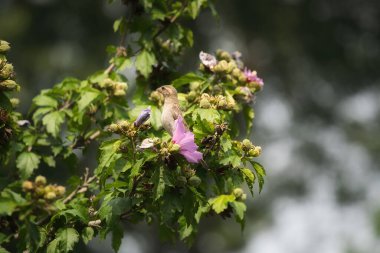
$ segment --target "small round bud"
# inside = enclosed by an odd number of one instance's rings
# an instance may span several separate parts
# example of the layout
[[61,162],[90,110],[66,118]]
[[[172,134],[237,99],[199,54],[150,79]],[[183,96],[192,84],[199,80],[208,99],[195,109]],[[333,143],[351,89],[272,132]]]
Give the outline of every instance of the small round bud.
[[163,155],[166,156],[169,152],[170,151],[166,148],[161,148],[160,152],[162,156]]
[[108,131],[113,132],[117,132],[119,129],[118,125],[114,123],[110,125],[109,124]]
[[123,130],[128,130],[130,127],[130,125],[128,121],[126,120],[122,120],[124,121],[121,121],[118,123],[119,125],[122,129]]
[[113,95],[116,96],[125,96],[126,95],[126,91],[122,89],[116,89],[115,91],[114,89]]
[[44,189],[45,193],[51,192],[55,192],[55,186],[48,184],[50,185],[45,186]]
[[211,105],[209,101],[210,100],[208,100],[204,98],[203,97],[200,101],[200,104],[199,104],[201,108],[207,109],[211,107]]
[[197,81],[193,81],[195,82],[191,82],[189,86],[190,90],[196,90],[200,88],[201,83]]
[[0,90],[8,90],[6,91],[15,90],[13,89],[19,90],[19,85],[13,80],[7,79],[9,80],[5,80],[1,82],[0,83]]
[[218,59],[223,60],[230,61],[232,58],[229,52],[222,50],[217,50],[217,54],[216,52]]
[[244,201],[247,199],[247,195],[245,193],[243,194],[242,195],[240,198],[243,202]]
[[214,71],[217,72],[221,73],[223,72],[227,72],[227,71],[229,67],[227,62],[228,61],[222,60],[214,67]]
[[233,191],[233,195],[237,198],[240,198],[244,193],[243,189],[239,188],[235,188]]
[[238,78],[239,78],[242,73],[240,69],[238,68],[234,68],[231,73],[233,77]]
[[170,148],[170,152],[178,152],[180,149],[180,145],[176,144],[173,144]]
[[190,91],[187,96],[187,98],[189,101],[193,101],[197,96],[197,93],[194,91]]
[[35,178],[35,183],[37,186],[41,186],[45,185],[47,181],[46,178],[46,177],[40,175]]
[[5,79],[7,79],[11,77],[13,73],[13,65],[8,63],[4,65],[0,72],[0,78]]
[[33,188],[34,187],[32,182],[27,180],[28,181],[24,181],[22,184],[22,187],[23,191],[31,191]]
[[201,184],[201,180],[198,176],[194,175],[195,176],[190,177],[188,181],[188,183],[192,186],[196,187],[200,185]]
[[7,52],[10,48],[9,43],[5,41],[1,40],[0,41],[0,53],[2,53]]
[[46,192],[44,196],[45,199],[50,200],[55,199],[57,197],[55,192],[49,191],[50,192]]
[[42,186],[38,187],[35,189],[35,192],[38,197],[39,196],[43,196],[45,193],[44,187],[40,187]]
[[238,78],[239,82],[242,83],[246,83],[247,79],[245,75],[242,73],[241,73]]
[[18,106],[20,101],[19,100],[18,98],[11,98],[10,101],[12,105],[13,109],[14,108]]
[[236,67],[237,69],[237,66],[235,62],[236,61],[231,60],[233,61],[228,62],[228,64],[227,73],[231,73]]
[[55,188],[55,192],[57,196],[63,196],[65,194],[66,190],[64,186],[58,186]]
[[243,148],[247,149],[248,150],[252,148],[253,146],[250,140],[246,139],[245,138],[242,142]]
[[227,101],[224,99],[220,100],[218,102],[218,107],[224,109],[225,109],[227,105]]
[[177,178],[177,182],[179,186],[185,186],[187,182],[187,181],[186,177],[182,176],[178,176]]

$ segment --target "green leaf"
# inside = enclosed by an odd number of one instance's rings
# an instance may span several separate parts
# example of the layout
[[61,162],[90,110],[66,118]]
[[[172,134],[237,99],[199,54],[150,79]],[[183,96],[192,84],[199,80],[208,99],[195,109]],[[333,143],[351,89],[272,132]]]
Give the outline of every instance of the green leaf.
[[152,181],[154,182],[154,199],[157,200],[162,196],[163,196],[165,188],[164,173],[164,168],[162,167],[158,168],[160,169],[156,169],[152,177]]
[[135,65],[137,70],[146,78],[147,78],[152,71],[152,66],[157,63],[157,61],[155,55],[151,52],[148,51],[144,49],[144,50],[141,51],[136,58],[136,60]]
[[153,127],[155,130],[159,130],[162,126],[161,119],[161,111],[158,107],[154,106],[151,106],[151,123]]
[[253,172],[250,169],[246,168],[242,168],[241,171],[248,186],[252,195],[253,195],[253,185],[255,180],[255,176]]
[[32,152],[30,152],[24,151],[26,152],[22,152],[17,158],[16,161],[16,165],[20,172],[22,180],[23,179],[25,179],[31,176],[34,170],[34,169],[38,168],[40,161],[40,156]]
[[220,164],[225,165],[230,165],[234,168],[235,168],[239,167],[241,163],[241,159],[239,155],[238,155],[233,152],[227,152],[229,153],[225,153],[225,157],[220,160]]
[[51,167],[55,167],[56,164],[54,159],[53,156],[45,156],[42,158],[45,163],[49,166]]
[[4,248],[0,246],[0,253],[11,253],[8,251]]
[[53,253],[62,252],[59,249],[59,244],[60,240],[57,238],[53,240],[48,244],[47,251],[45,252],[49,253]]
[[45,95],[39,95],[33,99],[33,102],[38,106],[44,106],[57,108],[58,104],[57,100],[49,96]]
[[6,215],[10,216],[16,208],[17,207],[17,203],[13,200],[9,198],[1,197],[0,198],[0,215]]
[[234,210],[237,217],[240,221],[244,219],[244,215],[246,211],[246,205],[242,202],[237,201],[233,201],[232,203],[231,201],[231,205]]
[[180,77],[172,82],[172,84],[175,88],[179,89],[178,88],[186,84],[188,84],[195,81],[204,81],[206,80],[202,77],[192,72],[190,72]]
[[79,240],[79,236],[78,232],[75,229],[71,228],[67,228],[60,230],[57,234],[57,238],[59,241],[59,248],[63,250],[63,252],[68,252],[72,250],[73,250],[75,243],[77,243]]
[[115,252],[118,252],[119,248],[120,248],[123,236],[123,232],[124,232],[122,227],[120,223],[115,223],[112,230],[112,247]]
[[121,157],[121,154],[117,153],[118,150],[122,142],[123,141],[119,140],[115,139],[115,140],[104,141],[99,149],[101,150],[101,154],[99,160],[99,165],[95,172],[98,176],[102,171],[102,169],[110,166],[110,164],[114,162]]
[[82,92],[81,93],[81,97],[78,102],[78,110],[81,111],[86,108],[89,104],[97,98],[98,98],[101,93],[98,91],[94,89],[90,90],[86,90]]
[[253,124],[253,120],[255,116],[253,108],[249,106],[244,106],[243,111],[244,118],[246,122],[246,127],[247,135],[249,134],[252,128]]
[[64,121],[65,117],[65,113],[62,111],[54,111],[45,115],[42,120],[43,125],[46,127],[47,132],[51,134],[53,137],[57,137],[60,131],[61,125]]
[[202,6],[202,4],[207,0],[193,0],[188,7],[188,10],[190,15],[193,19],[197,19],[196,18],[198,15]]
[[192,116],[194,122],[195,122],[198,116],[203,122],[203,120],[207,121],[211,123],[217,123],[220,119],[220,115],[217,110],[213,109],[207,109],[199,108],[195,109]]
[[92,240],[92,239],[94,235],[94,231],[92,227],[85,227],[82,231],[82,239],[85,244],[88,244],[89,241]]
[[234,201],[235,200],[235,196],[231,194],[232,195],[221,195],[217,197],[213,198],[208,201],[214,211],[218,214],[222,212],[226,209],[227,209],[229,203]]
[[187,222],[185,216],[181,216],[178,221],[179,227],[179,231],[180,239],[183,240],[188,237],[193,233],[193,228],[192,224],[187,224]]
[[257,178],[258,176],[259,186],[259,191],[260,193],[264,184],[264,178],[266,175],[266,174],[265,170],[263,166],[257,162],[252,161],[251,163],[256,172]]

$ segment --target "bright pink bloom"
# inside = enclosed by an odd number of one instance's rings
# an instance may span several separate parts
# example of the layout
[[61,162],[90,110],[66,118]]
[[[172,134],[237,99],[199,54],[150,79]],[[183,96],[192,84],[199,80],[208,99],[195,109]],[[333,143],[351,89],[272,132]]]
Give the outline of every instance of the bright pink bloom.
[[257,72],[256,71],[252,71],[246,68],[244,70],[244,74],[247,79],[248,82],[253,82],[259,84],[261,88],[264,84],[263,79],[262,79],[257,76]]
[[180,147],[180,154],[181,154],[185,157],[188,162],[193,163],[199,163],[202,159],[203,155],[201,152],[197,151],[198,146],[195,144],[194,139],[194,134],[188,130],[186,128],[181,117],[179,117],[175,122],[172,140],[176,145],[177,143]]

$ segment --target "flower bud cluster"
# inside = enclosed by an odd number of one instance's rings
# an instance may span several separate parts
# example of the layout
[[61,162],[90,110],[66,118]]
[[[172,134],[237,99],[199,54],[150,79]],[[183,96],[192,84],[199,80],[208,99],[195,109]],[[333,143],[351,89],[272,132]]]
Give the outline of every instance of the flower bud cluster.
[[228,98],[222,95],[211,96],[207,93],[203,93],[199,101],[199,106],[202,108],[207,109],[211,108],[216,109],[227,110],[231,110],[235,108],[236,104],[235,100],[232,98]]
[[99,84],[100,88],[105,89],[109,91],[115,96],[124,96],[126,95],[126,91],[128,88],[128,86],[126,82],[123,82],[115,81],[109,78],[107,78],[98,83]]
[[246,200],[247,196],[244,192],[242,188],[235,188],[232,193],[235,197],[238,200],[242,200],[242,201]]
[[37,176],[34,181],[34,182],[27,180],[22,183],[22,188],[24,192],[26,192],[31,193],[33,197],[43,199],[50,201],[61,197],[65,194],[66,190],[64,186],[59,185],[55,184],[47,184],[47,179],[43,176]]
[[196,175],[196,171],[195,170],[190,168],[191,167],[184,167],[183,169],[182,167],[182,171],[181,175],[177,176],[177,182],[180,186],[184,186],[187,184],[191,186],[196,187],[200,185],[202,181],[201,178]]
[[149,128],[149,124],[145,123],[140,125],[141,126],[134,126],[136,125],[132,122],[127,121],[129,120],[122,120],[116,123],[112,123],[112,124],[108,126],[107,130],[110,132],[126,136],[130,138],[131,138],[135,137],[137,133],[140,129],[144,130],[148,128]]
[[246,156],[251,157],[257,157],[261,155],[262,151],[261,147],[253,145],[251,141],[247,139],[245,139],[241,142],[237,142],[237,146],[244,152]]
[[149,97],[149,100],[156,102],[159,106],[162,106],[164,102],[164,96],[159,92],[155,90],[156,91],[152,91]]
[[10,49],[9,44],[8,42],[0,40],[0,90],[7,91],[12,91],[14,90],[19,91],[20,87],[15,81],[15,74],[13,66],[11,63],[8,63],[6,58],[3,54],[9,50]]

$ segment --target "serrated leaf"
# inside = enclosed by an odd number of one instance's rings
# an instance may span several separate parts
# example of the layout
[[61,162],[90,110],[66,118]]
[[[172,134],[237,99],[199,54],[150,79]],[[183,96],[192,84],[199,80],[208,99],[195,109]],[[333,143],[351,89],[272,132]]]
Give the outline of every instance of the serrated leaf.
[[243,220],[244,219],[244,215],[246,211],[246,205],[242,202],[236,201],[234,201],[230,203],[235,212],[236,215],[239,220]]
[[225,165],[230,165],[235,168],[239,167],[241,163],[241,157],[236,154],[232,152],[230,152],[225,154],[225,157],[220,160],[220,164]]
[[33,99],[33,102],[38,106],[45,106],[50,107],[57,108],[58,104],[57,100],[49,96],[45,95],[39,95]]
[[266,174],[265,170],[263,166],[257,162],[253,162],[253,160],[251,163],[256,172],[257,178],[258,176],[259,186],[259,191],[260,193],[264,184],[264,178],[266,175]]
[[137,55],[135,65],[137,70],[146,78],[147,78],[152,71],[152,66],[157,63],[157,61],[155,56],[153,53],[146,50],[143,50]]
[[59,241],[59,248],[63,250],[63,252],[68,252],[72,250],[73,250],[75,243],[77,243],[79,240],[79,236],[78,232],[75,229],[71,228],[67,228],[60,230],[57,234],[57,238]]
[[42,158],[45,163],[49,166],[51,167],[55,167],[56,164],[54,159],[53,156],[45,156]]
[[231,194],[232,195],[221,195],[217,197],[213,198],[208,201],[214,211],[218,214],[222,212],[226,209],[227,209],[229,203],[234,201],[235,200],[235,196]]
[[253,195],[253,185],[255,180],[255,176],[253,172],[250,169],[246,168],[242,168],[241,171],[243,174],[245,180],[249,188],[252,195]]
[[151,116],[150,120],[153,127],[156,130],[160,129],[162,127],[161,118],[161,110],[155,106],[151,106]]
[[197,121],[195,120],[199,117],[203,122],[203,120],[207,121],[211,123],[217,123],[220,119],[220,115],[217,110],[213,109],[210,109],[198,108],[194,110],[192,117],[193,121]]
[[122,241],[123,236],[123,232],[124,232],[122,227],[120,223],[117,223],[113,225],[112,234],[112,247],[115,252],[118,252],[119,249]]
[[78,107],[79,111],[82,111],[84,109],[92,102],[97,98],[98,98],[101,93],[99,91],[93,90],[88,90],[81,92],[81,96],[78,102]]
[[65,117],[65,113],[62,111],[54,111],[45,115],[42,120],[43,125],[46,127],[47,132],[51,134],[53,137],[57,137],[60,131],[61,125],[64,121]]
[[8,251],[4,248],[0,246],[0,253],[11,253]]
[[172,83],[173,86],[178,89],[180,87],[186,84],[188,84],[195,81],[202,81],[206,80],[202,77],[192,72],[190,72],[174,80]]
[[48,244],[47,249],[47,251],[45,252],[50,253],[56,253],[61,251],[57,250],[60,248],[58,247],[59,245],[60,240],[57,238],[53,240]]
[[99,149],[101,150],[101,154],[99,160],[99,165],[95,172],[98,176],[101,173],[103,168],[110,166],[110,164],[116,161],[117,159],[121,157],[121,154],[117,153],[118,150],[122,142],[121,140],[110,140],[102,143],[101,147]]
[[154,199],[157,200],[163,195],[165,188],[164,173],[164,169],[165,168],[161,167],[157,169],[156,169],[152,177],[152,181],[154,182]]
[[185,216],[181,216],[178,221],[179,227],[179,231],[180,239],[183,240],[191,235],[193,231],[193,227],[192,224],[187,224],[187,222]]
[[17,157],[16,161],[16,165],[20,172],[21,178],[24,179],[30,177],[34,170],[34,169],[38,168],[40,161],[40,156],[32,152],[27,152],[27,151],[22,153]]
[[86,244],[88,244],[89,241],[92,240],[92,239],[94,235],[94,231],[92,227],[86,227],[82,230],[82,234],[81,234],[83,242]]

